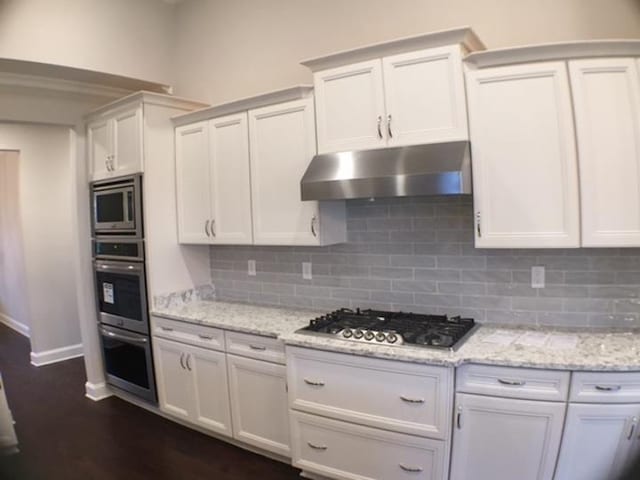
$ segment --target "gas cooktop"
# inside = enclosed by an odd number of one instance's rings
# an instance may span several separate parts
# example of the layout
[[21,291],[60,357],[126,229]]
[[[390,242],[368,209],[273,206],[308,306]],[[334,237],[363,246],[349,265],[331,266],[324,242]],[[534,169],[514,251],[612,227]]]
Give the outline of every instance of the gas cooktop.
[[308,326],[297,331],[300,333],[325,335],[343,339],[368,343],[389,345],[430,347],[453,350],[458,348],[475,327],[475,322],[472,318],[450,317],[443,315],[430,315],[399,312],[391,312],[372,310],[353,310],[344,308],[311,320]]

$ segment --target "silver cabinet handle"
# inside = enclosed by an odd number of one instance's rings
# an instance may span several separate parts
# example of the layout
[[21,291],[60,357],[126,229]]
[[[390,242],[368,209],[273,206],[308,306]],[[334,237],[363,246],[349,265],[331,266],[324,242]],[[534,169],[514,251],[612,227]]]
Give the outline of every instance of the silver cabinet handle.
[[599,385],[595,385],[595,389],[599,391],[606,392],[610,392],[619,391],[622,387],[619,385],[605,386]]
[[210,220],[207,219],[205,223],[205,227],[204,227],[206,235],[210,238],[209,227]]
[[387,129],[389,138],[393,138],[392,129],[391,130],[392,117],[390,113],[387,118]]
[[184,360],[184,355],[186,354],[182,353],[180,357],[180,364],[183,370],[185,369]]
[[325,385],[326,384],[322,381],[315,381],[309,380],[305,378],[306,379],[303,379],[305,383],[312,386],[316,386],[321,387]]
[[265,351],[267,347],[263,346],[250,345],[252,344],[249,345],[250,349],[260,351]]
[[186,357],[186,366],[189,371],[192,371],[191,365],[190,364],[191,356],[189,353]]
[[210,225],[211,236],[216,237],[216,234],[214,229],[215,223],[215,219],[212,219]]
[[310,442],[307,442],[308,446],[312,448],[313,449],[322,451],[327,450],[328,447],[324,445],[317,445]]
[[628,440],[631,440],[633,436],[638,420],[638,418],[637,417],[633,417],[632,420],[632,422],[629,433],[627,437]]
[[161,326],[161,330],[169,332],[174,331],[174,329],[169,327]]
[[310,226],[311,232],[314,237],[317,237],[317,234],[315,226],[317,218],[314,214],[311,219]]
[[481,223],[480,218],[481,220],[481,216],[480,212],[477,212],[476,215],[476,224],[477,234],[480,239],[481,236]]
[[402,400],[405,402],[415,404],[421,404],[425,403],[425,399],[419,398],[412,398],[401,395],[400,398]]
[[424,468],[420,467],[410,467],[400,463],[399,466],[401,469],[407,472],[415,473],[422,472]]
[[201,339],[206,340],[213,340],[213,336],[201,334],[200,334],[197,336]]
[[510,386],[523,386],[527,383],[524,381],[515,381],[502,379],[498,379],[498,382],[503,385]]
[[458,411],[456,417],[456,424],[458,429],[461,429],[462,427],[462,406],[458,406],[457,409]]
[[377,118],[377,128],[378,138],[381,139],[383,138],[381,126],[382,121],[382,117],[380,114]]

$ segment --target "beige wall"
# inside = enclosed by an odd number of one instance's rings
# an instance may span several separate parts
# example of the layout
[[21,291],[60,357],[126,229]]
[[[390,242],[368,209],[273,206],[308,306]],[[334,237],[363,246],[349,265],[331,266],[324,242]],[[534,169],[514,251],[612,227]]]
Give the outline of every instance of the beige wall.
[[494,48],[536,43],[603,38],[640,38],[640,0],[269,0],[187,0],[176,7],[176,45],[174,65],[176,93],[216,104],[266,91],[311,81],[311,74],[297,63],[303,59],[385,40],[464,25],[471,25],[488,47]]
[[164,83],[171,83],[172,75],[170,56],[171,36],[174,7],[160,0],[0,0],[0,57],[56,64],[99,71]]
[[0,151],[0,321],[8,322],[24,333],[28,333],[29,325],[28,302],[26,286],[26,274],[24,262],[19,203],[19,152]]

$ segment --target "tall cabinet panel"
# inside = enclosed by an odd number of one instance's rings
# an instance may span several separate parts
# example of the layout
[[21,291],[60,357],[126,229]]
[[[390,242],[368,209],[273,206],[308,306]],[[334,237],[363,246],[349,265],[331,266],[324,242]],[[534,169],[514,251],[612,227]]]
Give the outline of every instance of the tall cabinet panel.
[[312,97],[249,111],[249,118],[252,197],[254,237],[256,244],[291,245],[318,245],[320,228],[318,202],[301,202],[299,182],[315,152],[314,111]]
[[210,227],[212,243],[252,244],[250,175],[249,170],[249,141],[248,136],[247,113],[242,113],[214,119],[210,121],[210,145],[212,213]]
[[576,247],[580,246],[579,221],[578,176],[570,88],[565,64],[561,61],[471,70],[467,74],[470,128],[472,143],[476,246],[513,248]]
[[210,233],[209,226],[211,217],[210,212],[211,202],[209,180],[210,173],[209,162],[209,133],[207,121],[176,128],[176,167],[178,222],[179,242],[184,243],[210,243]]
[[606,58],[569,61],[574,104],[580,165],[581,208],[582,214],[582,246],[592,247],[640,246],[640,79],[636,62],[633,58]]
[[101,179],[109,177],[111,173],[111,123],[107,118],[102,118],[88,124],[87,129],[87,137],[90,175],[93,180]]

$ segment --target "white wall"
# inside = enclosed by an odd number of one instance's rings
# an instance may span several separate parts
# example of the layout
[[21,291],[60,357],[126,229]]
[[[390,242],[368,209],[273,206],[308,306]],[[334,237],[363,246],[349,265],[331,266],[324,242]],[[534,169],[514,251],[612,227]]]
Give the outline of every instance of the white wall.
[[174,6],[159,0],[0,0],[0,57],[56,64],[98,71],[167,84],[171,83],[172,63],[170,59],[172,40],[171,36]]
[[39,354],[51,350],[80,344],[80,330],[76,292],[76,285],[73,266],[76,261],[74,226],[76,222],[72,199],[75,192],[75,180],[72,174],[72,154],[69,128],[57,126],[0,123],[0,150],[19,150],[19,198],[30,320],[32,353]]
[[0,151],[0,322],[8,323],[11,327],[28,336],[30,323],[26,283],[26,273],[24,261],[19,202],[19,152]]
[[376,42],[469,24],[490,49],[525,44],[615,37],[640,38],[640,0],[391,0],[187,0],[176,7],[175,87],[178,94],[197,98],[214,104],[300,83],[311,83],[309,70],[297,64],[300,60]]

